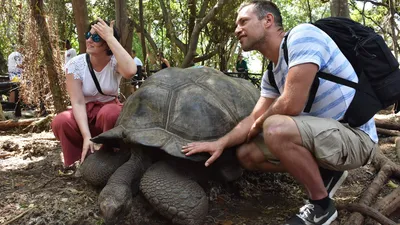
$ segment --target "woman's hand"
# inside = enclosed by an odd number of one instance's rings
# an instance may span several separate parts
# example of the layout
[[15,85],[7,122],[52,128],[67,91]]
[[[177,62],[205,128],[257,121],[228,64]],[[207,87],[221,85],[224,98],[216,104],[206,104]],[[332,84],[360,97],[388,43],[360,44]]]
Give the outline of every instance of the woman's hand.
[[106,25],[108,24],[100,18],[98,18],[99,23],[98,21],[97,23],[92,25],[92,27],[95,31],[95,32],[101,36],[101,38],[107,42],[112,38],[114,37],[113,28],[115,20],[114,22],[114,20],[110,22],[110,26]]
[[94,148],[94,143],[89,139],[91,138],[84,138],[83,143],[81,158],[81,161],[80,161],[82,164],[85,159],[88,152],[89,150],[92,153],[94,153],[95,147]]

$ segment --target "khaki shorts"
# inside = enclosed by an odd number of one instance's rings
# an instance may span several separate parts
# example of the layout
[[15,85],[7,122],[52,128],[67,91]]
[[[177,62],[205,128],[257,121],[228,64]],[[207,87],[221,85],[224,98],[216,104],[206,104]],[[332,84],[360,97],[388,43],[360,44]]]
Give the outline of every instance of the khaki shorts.
[[[371,162],[375,154],[378,145],[372,141],[368,135],[359,129],[356,129],[332,119],[321,118],[309,116],[297,116],[295,117],[291,117],[295,122],[299,130],[303,144],[302,145],[312,153],[316,159],[317,163],[322,167],[334,170],[347,170],[357,168]],[[262,134],[259,134],[253,141],[263,152],[267,160],[273,163],[279,163],[279,161],[267,148],[264,142]]]

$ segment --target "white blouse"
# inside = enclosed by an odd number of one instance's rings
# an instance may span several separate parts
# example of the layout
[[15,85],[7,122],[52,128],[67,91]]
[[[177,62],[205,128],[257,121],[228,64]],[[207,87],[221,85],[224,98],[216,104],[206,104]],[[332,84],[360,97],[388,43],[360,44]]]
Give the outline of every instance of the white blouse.
[[[94,70],[96,76],[102,91],[105,95],[100,94],[97,89],[89,70],[86,60],[86,53],[77,56],[73,58],[65,65],[66,71],[67,76],[73,73],[74,79],[78,79],[82,81],[82,86],[83,94],[85,98],[85,103],[97,101],[102,102],[107,102],[113,100],[114,96],[118,96],[118,90],[121,79],[122,76],[116,71],[117,66],[117,62],[116,57],[112,56],[109,62],[102,70],[98,72]],[[105,96],[107,95],[114,95],[112,96]]]

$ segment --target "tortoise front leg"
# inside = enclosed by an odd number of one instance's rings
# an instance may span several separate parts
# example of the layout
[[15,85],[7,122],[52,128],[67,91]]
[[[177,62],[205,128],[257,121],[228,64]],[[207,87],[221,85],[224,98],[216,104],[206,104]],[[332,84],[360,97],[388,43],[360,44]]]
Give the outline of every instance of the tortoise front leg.
[[154,208],[162,215],[171,220],[174,224],[185,225],[201,225],[208,213],[208,199],[202,187],[185,171],[180,170],[170,165],[164,161],[159,161],[151,166],[145,173],[140,183],[140,189],[145,197]]
[[109,179],[107,184],[101,192],[98,200],[101,213],[107,223],[114,223],[125,216],[130,211],[132,204],[132,198],[138,191],[139,181],[143,174],[150,165],[150,161],[147,155],[143,151],[144,146],[136,145],[131,148],[131,156],[129,160],[115,171],[115,172]]

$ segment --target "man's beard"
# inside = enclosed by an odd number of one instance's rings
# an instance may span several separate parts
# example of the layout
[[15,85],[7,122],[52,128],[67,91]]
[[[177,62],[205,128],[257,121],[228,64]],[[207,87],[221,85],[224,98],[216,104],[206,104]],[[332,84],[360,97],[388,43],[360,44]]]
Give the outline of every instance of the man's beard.
[[257,50],[258,48],[256,47],[263,44],[263,38],[260,38],[260,39],[252,41],[253,42],[247,42],[247,44],[245,45],[241,45],[242,49],[242,50],[247,52],[248,51]]

